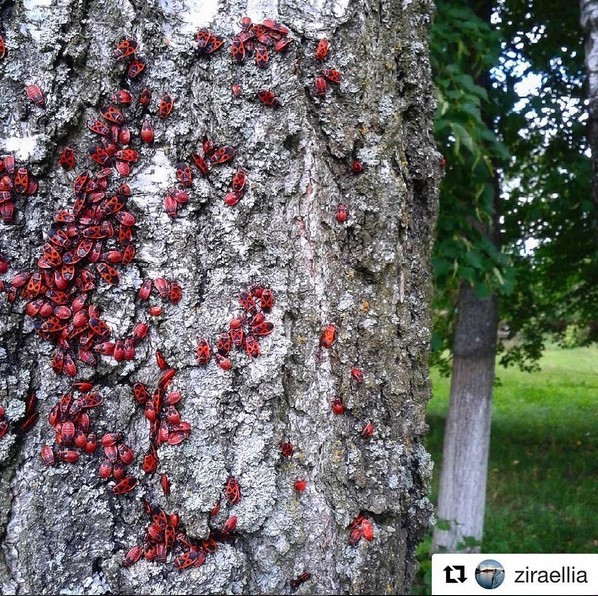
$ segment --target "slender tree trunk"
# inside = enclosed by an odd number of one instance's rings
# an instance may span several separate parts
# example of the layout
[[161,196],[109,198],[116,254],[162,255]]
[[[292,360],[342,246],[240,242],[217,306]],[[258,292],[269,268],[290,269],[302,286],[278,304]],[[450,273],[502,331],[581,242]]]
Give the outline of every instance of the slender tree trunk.
[[440,522],[434,532],[434,549],[438,551],[449,551],[478,552],[483,533],[491,418],[491,406],[494,377],[496,336],[497,332],[497,301],[495,296],[485,299],[479,299],[469,284],[463,283],[459,292],[457,317],[453,342],[453,361],[448,414],[445,429],[437,514]]
[[[449,552],[479,552],[483,533],[486,496],[486,487],[491,428],[491,410],[498,325],[498,297],[494,294],[487,298],[479,298],[469,283],[462,281],[456,304],[457,315],[453,339],[453,358],[449,405],[444,437],[437,514],[439,522],[434,531],[433,550]],[[487,240],[499,246],[498,222],[500,191],[499,180],[496,174],[492,178],[494,211],[492,225],[487,225],[472,219],[472,223]],[[492,11],[492,3],[485,0],[472,0],[470,4],[479,16],[489,22]],[[475,83],[487,89],[490,85],[489,73],[482,73]],[[494,125],[486,112],[483,116],[490,128]]]
[[594,223],[596,238],[598,242],[598,0],[580,0],[581,25],[585,36],[585,61],[587,77],[587,89],[589,113],[588,136],[592,154],[592,169],[593,173],[592,194],[595,215]]
[[[429,334],[430,250],[437,201],[438,159],[430,132],[434,103],[426,48],[432,2],[267,3],[229,3],[219,10],[209,3],[60,0],[56,2],[2,2],[0,12],[7,55],[0,62],[0,143],[40,180],[37,194],[15,197],[15,220],[1,229],[0,250],[9,263],[5,289],[17,271],[33,271],[55,210],[73,206],[73,178],[85,169],[99,169],[87,158],[87,146],[101,141],[84,126],[122,85],[129,85],[135,102],[145,86],[153,90],[150,111],[157,139],[147,147],[138,142],[139,115],[125,108],[139,160],[131,165],[129,209],[135,216],[136,258],[127,266],[118,265],[120,284],[109,286],[97,277],[88,298],[110,327],[111,339],[128,337],[137,321],[149,323],[149,336],[137,343],[135,359],[118,363],[105,356],[93,367],[77,362],[77,380],[89,379],[105,401],[90,412],[92,432],[121,432],[137,458],[128,471],[140,481],[137,488],[119,497],[110,490],[114,483],[98,478],[99,454],[83,454],[77,463],[43,466],[39,449],[55,441],[47,416],[71,381],[52,372],[49,363],[56,346],[40,338],[23,312],[24,300],[0,296],[0,400],[11,428],[0,441],[0,584],[4,593],[290,593],[407,593],[415,567],[415,547],[431,522],[427,496],[431,462],[421,443],[429,389],[427,363]],[[275,325],[273,333],[258,340],[262,355],[250,360],[241,349],[231,351],[232,370],[198,364],[194,352],[199,337],[215,338],[239,312],[238,293],[256,281],[273,289],[274,305],[266,318]],[[176,372],[172,387],[182,393],[177,409],[192,431],[180,445],[160,445],[157,475],[144,475],[138,466],[148,447],[148,422],[130,393],[133,382],[145,382],[152,391],[160,374],[153,356],[158,348]],[[178,539],[165,564],[142,560],[124,569],[123,556],[134,544],[141,544],[149,523],[141,499],[180,517],[179,525],[193,541],[218,536],[218,549],[201,567],[175,571],[173,557],[189,548]],[[232,64],[229,43],[244,13],[256,22],[269,17],[289,27],[294,43],[285,53],[271,52],[269,68]],[[233,165],[213,166],[208,179],[196,174],[186,203],[172,220],[164,213],[163,198],[176,183],[175,164],[200,147],[204,136],[237,149]],[[165,311],[151,318],[135,295],[143,279],[163,276],[180,282],[183,298],[177,306],[152,297]],[[136,39],[147,66],[140,82],[127,80],[112,51],[124,36]],[[224,47],[210,56],[196,56],[193,34],[202,25],[225,38]],[[313,99],[313,78],[323,68],[338,68],[344,77],[339,87],[329,83],[326,99]],[[244,196],[234,208],[222,203],[237,166],[245,169],[248,179]],[[17,428],[29,390],[38,393],[40,421],[25,433]],[[230,474],[240,482],[241,500],[209,516]],[[373,540],[348,544],[351,523],[360,513],[373,525]],[[72,144],[79,160],[71,175],[56,165],[60,146]],[[23,85],[36,82],[46,96],[45,110],[26,101]],[[158,100],[166,92],[175,100],[172,114],[164,121],[155,117]],[[323,36],[331,40],[330,57],[321,65],[313,59],[316,41]],[[276,93],[282,105],[274,111],[257,100],[257,91],[266,88]],[[319,346],[323,328],[336,324],[338,341],[330,350]],[[229,540],[216,532],[230,514],[237,516],[237,530]],[[335,417],[329,405],[334,394],[342,397],[346,413]],[[341,201],[349,207],[347,223],[337,223],[334,210]],[[279,446],[285,440],[295,445],[293,457],[282,457]],[[350,380],[353,365],[364,370],[364,384]],[[160,473],[170,477],[170,496],[160,491]],[[365,165],[361,176],[351,174],[353,156]],[[312,576],[300,586],[289,583],[305,571]],[[165,527],[159,523],[157,545],[166,545]],[[113,170],[108,195],[122,182]],[[371,438],[360,435],[367,422],[374,424]],[[298,478],[307,481],[304,493],[293,489]],[[76,223],[77,242],[86,224]]]

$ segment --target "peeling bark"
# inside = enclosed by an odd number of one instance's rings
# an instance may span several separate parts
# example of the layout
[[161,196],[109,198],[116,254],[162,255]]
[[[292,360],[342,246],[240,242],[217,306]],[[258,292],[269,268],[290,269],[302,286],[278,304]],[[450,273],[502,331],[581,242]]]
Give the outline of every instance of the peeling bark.
[[[14,224],[2,227],[0,250],[11,266],[6,278],[33,266],[54,210],[72,204],[72,176],[55,164],[60,146],[68,140],[80,158],[75,173],[92,166],[85,155],[91,136],[84,125],[120,86],[120,72],[111,52],[123,35],[135,37],[149,65],[142,84],[153,89],[153,106],[165,91],[175,99],[172,117],[156,126],[156,143],[141,149],[141,158],[128,179],[133,195],[129,202],[137,220],[137,256],[116,287],[102,287],[94,299],[117,337],[146,316],[134,293],[145,277],[169,276],[183,285],[183,301],[154,320],[133,361],[117,364],[105,358],[94,370],[81,366],[79,378],[92,378],[106,401],[91,418],[95,432],[121,431],[138,456],[147,448],[147,423],[130,395],[133,380],[155,384],[157,376],[153,353],[158,347],[177,371],[176,384],[183,396],[181,414],[194,425],[189,440],[175,447],[161,447],[160,471],[169,475],[173,493],[164,498],[157,477],[147,478],[133,465],[141,486],[129,495],[115,497],[97,475],[99,456],[85,456],[77,464],[44,468],[39,457],[40,446],[53,440],[46,414],[70,383],[48,367],[53,347],[39,338],[22,314],[22,301],[11,305],[0,296],[0,400],[12,421],[22,414],[28,389],[38,391],[41,421],[22,438],[9,432],[0,442],[0,511],[1,533],[0,582],[3,593],[289,593],[289,581],[305,570],[313,574],[298,593],[406,593],[414,570],[415,546],[430,524],[431,510],[427,496],[431,462],[421,443],[429,387],[427,361],[429,335],[430,249],[436,208],[439,162],[430,131],[434,104],[426,41],[432,7],[429,1],[318,4],[231,2],[209,14],[209,4],[190,1],[153,3],[61,0],[48,7],[45,2],[3,2],[0,11],[7,55],[0,63],[0,150],[28,164],[41,181],[37,196],[17,202]],[[207,534],[209,513],[230,473],[239,479],[243,498],[234,507],[240,537],[235,545],[223,545],[201,568],[178,572],[171,567],[141,561],[128,569],[121,568],[123,554],[141,538],[146,524],[140,497],[178,513],[189,534],[199,538]],[[228,374],[212,364],[198,368],[193,352],[198,337],[215,336],[238,310],[237,293],[257,280],[274,290],[274,333],[261,341],[262,355],[251,362],[239,352]],[[295,42],[286,54],[273,56],[269,69],[233,65],[226,49],[207,60],[194,57],[193,32],[202,25],[230,40],[243,13],[258,21],[269,16],[289,27]],[[246,168],[250,187],[235,209],[222,204],[234,167],[216,169],[209,181],[196,176],[188,203],[173,222],[164,213],[162,200],[167,188],[175,184],[175,163],[197,147],[205,135],[237,148],[235,164]],[[331,39],[330,65],[343,71],[343,83],[319,103],[310,96],[313,78],[320,67],[312,58],[317,38]],[[362,511],[374,524],[375,540],[349,547],[347,526]],[[22,88],[33,81],[45,92],[47,109],[32,109]],[[339,326],[339,341],[330,351],[319,349],[320,332],[328,322]],[[263,86],[275,91],[283,106],[274,112],[254,99]],[[290,461],[282,459],[277,445],[287,438],[299,449]],[[334,417],[328,399],[341,394],[348,413]],[[349,206],[349,222],[340,226],[333,215],[340,201]],[[349,370],[355,364],[365,371],[364,385],[351,384]],[[354,152],[366,167],[361,177],[351,176],[350,165]],[[375,436],[366,440],[358,435],[366,420],[374,422]],[[297,496],[292,485],[298,476],[307,480],[307,490]],[[234,99],[229,89],[237,81],[243,96]]]

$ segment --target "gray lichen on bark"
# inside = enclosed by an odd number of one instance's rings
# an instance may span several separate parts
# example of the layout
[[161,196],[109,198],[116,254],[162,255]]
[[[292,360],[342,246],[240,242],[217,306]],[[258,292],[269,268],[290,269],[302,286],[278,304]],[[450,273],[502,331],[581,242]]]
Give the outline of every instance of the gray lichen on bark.
[[[295,42],[286,54],[272,56],[269,69],[232,65],[227,47],[210,59],[195,58],[193,36],[199,3],[84,2],[62,0],[49,7],[46,2],[4,2],[1,14],[8,55],[0,64],[0,130],[3,152],[11,151],[41,179],[37,196],[18,201],[15,223],[3,227],[0,248],[14,272],[32,267],[54,209],[72,203],[72,176],[56,166],[57,147],[68,140],[79,156],[76,172],[87,166],[85,154],[90,138],[84,124],[119,86],[122,69],[111,57],[116,42],[127,34],[138,40],[149,67],[142,83],[153,90],[152,105],[166,91],[175,99],[173,114],[164,124],[155,119],[157,142],[143,149],[130,178],[138,254],[116,287],[101,286],[94,299],[117,337],[126,334],[146,312],[133,298],[143,278],[165,274],[183,285],[183,300],[152,322],[149,338],[139,344],[135,361],[116,365],[105,359],[95,370],[81,368],[81,377],[94,379],[106,402],[91,417],[95,432],[121,430],[137,454],[148,448],[147,423],[130,396],[133,379],[156,385],[155,348],[178,370],[174,386],[183,393],[181,416],[193,424],[190,439],[179,446],[161,447],[159,470],[171,477],[172,495],[163,497],[156,478],[145,478],[132,496],[115,497],[97,475],[98,457],[85,456],[78,464],[44,468],[39,457],[40,446],[54,440],[45,416],[69,383],[49,370],[52,347],[39,339],[21,313],[22,304],[1,302],[0,400],[12,420],[20,417],[26,392],[34,387],[40,400],[41,421],[22,439],[10,434],[0,441],[0,520],[3,528],[0,573],[2,593],[288,593],[290,580],[305,570],[313,574],[298,593],[405,593],[414,570],[414,548],[430,522],[431,510],[427,495],[431,461],[421,443],[429,385],[427,368],[430,246],[436,212],[438,163],[430,131],[434,104],[426,42],[432,7],[430,1],[329,3],[315,7],[299,2],[229,4],[202,24],[230,40],[242,15],[274,18],[289,27]],[[183,572],[142,561],[128,569],[120,567],[124,552],[141,539],[146,523],[139,496],[178,513],[191,536],[206,536],[208,515],[230,473],[239,479],[243,499],[234,507],[240,538],[235,545],[223,545],[201,568]],[[197,367],[193,350],[199,336],[215,336],[238,310],[237,293],[253,281],[262,281],[275,291],[274,333],[261,341],[262,355],[253,361],[235,352],[232,372]],[[196,176],[188,203],[173,222],[166,216],[161,202],[167,188],[175,185],[174,164],[195,149],[205,135],[238,148],[234,165],[215,169],[209,181]],[[321,101],[311,98],[312,78],[321,67],[312,58],[316,39],[325,35],[331,42],[330,64],[343,72],[343,82]],[[361,510],[374,522],[374,542],[347,546],[347,526]],[[221,203],[236,165],[246,168],[250,187],[233,210]],[[35,81],[46,92],[47,110],[34,109],[24,98],[23,84]],[[330,351],[318,348],[321,329],[330,322],[339,326],[339,341]],[[272,88],[283,105],[274,112],[255,99],[259,88]],[[281,459],[277,444],[287,438],[300,449],[290,461]],[[349,413],[336,418],[330,411],[329,398],[341,394]],[[340,226],[333,217],[337,202],[349,205],[349,223]],[[351,384],[349,370],[355,364],[364,370],[367,380],[358,388]],[[353,151],[365,165],[364,175],[353,177],[349,169]],[[369,441],[358,436],[365,421],[373,421],[376,431]],[[308,489],[298,497],[292,486],[297,477],[306,478]],[[243,95],[235,99],[229,90],[236,81]]]

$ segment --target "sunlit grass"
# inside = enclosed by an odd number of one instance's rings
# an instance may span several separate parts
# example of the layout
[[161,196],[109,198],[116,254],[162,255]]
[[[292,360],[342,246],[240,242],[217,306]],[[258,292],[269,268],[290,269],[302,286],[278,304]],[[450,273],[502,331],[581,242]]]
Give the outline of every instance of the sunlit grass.
[[[598,397],[598,348],[579,348],[567,350],[552,348],[547,350],[541,362],[541,372],[525,373],[515,369],[497,368],[498,383],[494,391],[491,441],[484,535],[481,552],[540,553],[598,553]],[[429,435],[428,448],[435,462],[435,468],[432,499],[436,502],[437,485],[441,462],[442,438],[448,402],[449,380],[432,371],[433,397],[428,406]],[[420,550],[422,563],[425,558],[425,545]]]

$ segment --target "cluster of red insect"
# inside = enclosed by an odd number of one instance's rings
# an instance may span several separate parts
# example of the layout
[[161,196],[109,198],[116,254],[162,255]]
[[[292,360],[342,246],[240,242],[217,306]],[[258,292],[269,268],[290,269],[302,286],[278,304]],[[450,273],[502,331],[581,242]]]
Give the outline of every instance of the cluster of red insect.
[[[150,397],[147,386],[139,381],[133,384],[133,395],[136,402],[144,407],[144,414],[150,425],[149,433],[150,445],[142,460],[141,468],[147,474],[152,474],[156,471],[159,460],[158,455],[158,449],[161,444],[177,445],[184,441],[188,436],[192,426],[187,422],[182,421],[176,406],[180,401],[182,395],[177,391],[167,391],[176,373],[175,369],[169,367],[161,353],[158,349],[155,354],[158,367],[162,372],[159,378],[156,388]],[[168,491],[163,482],[164,493]]]
[[126,71],[126,76],[130,79],[134,79],[138,77],[145,68],[146,64],[144,59],[136,55],[138,45],[136,41],[132,39],[125,38],[119,42],[117,46],[114,50],[114,57],[118,60],[124,60],[128,63]]
[[98,472],[99,477],[103,479],[108,479],[112,476],[117,484],[111,488],[114,494],[123,494],[132,490],[137,486],[138,482],[136,478],[131,475],[127,475],[126,467],[132,463],[134,459],[134,455],[132,451],[123,441],[123,437],[122,433],[117,432],[105,433],[100,442],[103,448],[104,458],[101,463]]
[[[171,304],[175,305],[179,303],[181,299],[182,290],[180,284],[173,280],[168,280],[162,277],[152,279],[148,278],[143,281],[137,293],[137,298],[143,302],[147,301],[150,297],[153,289],[155,289],[162,300],[168,300]],[[159,316],[162,312],[162,307],[159,305],[150,305],[148,311],[151,316]]]
[[4,58],[6,54],[6,48],[4,40],[2,35],[0,35],[0,60]]
[[93,349],[95,352],[105,356],[112,356],[116,362],[127,361],[133,360],[135,356],[135,346],[146,336],[149,329],[147,323],[139,322],[135,326],[130,336],[123,339],[118,339],[113,342],[109,341],[105,341],[95,345]]
[[[329,349],[337,342],[337,327],[333,324],[328,324],[323,331],[320,340],[320,348]],[[345,412],[345,408],[341,396],[337,395],[332,397],[330,404],[332,412],[336,415],[341,415]],[[358,385],[364,383],[364,374],[362,370],[354,366],[350,372],[352,380]],[[369,422],[365,424],[360,433],[363,438],[370,438],[374,432],[374,428],[373,423]]]
[[146,514],[151,518],[144,536],[142,546],[137,545],[132,547],[126,554],[122,562],[123,567],[128,567],[140,560],[142,556],[149,562],[155,561],[165,563],[169,552],[175,548],[180,541],[178,537],[178,533],[185,535],[178,527],[179,523],[178,515],[174,514],[167,515],[164,510],[158,507],[152,507],[148,502],[143,499],[143,503]]
[[[59,345],[51,364],[56,373],[76,374],[75,358],[93,367],[97,354],[111,356],[118,362],[134,358],[136,346],[148,333],[147,323],[137,322],[130,336],[109,342],[110,330],[90,301],[98,275],[109,285],[119,283],[119,273],[112,265],[129,265],[135,254],[132,231],[136,218],[124,209],[131,190],[122,183],[111,197],[107,190],[112,166],[122,176],[128,176],[140,153],[131,147],[131,128],[140,112],[145,115],[139,131],[142,143],[153,143],[154,128],[147,112],[151,97],[149,89],[144,88],[135,105],[131,92],[123,88],[112,95],[111,102],[100,109],[100,116],[86,124],[102,141],[89,149],[89,157],[103,169],[95,175],[84,172],[74,180],[75,201],[72,208],[56,211],[34,272],[15,274],[8,289],[9,301],[28,300],[25,311],[34,321],[34,328],[41,337]],[[237,517],[230,514],[220,529],[212,528],[206,540],[195,540],[185,533],[176,514],[171,514],[142,500],[146,514],[151,518],[141,544],[129,549],[122,563],[125,568],[143,558],[165,564],[170,554],[177,570],[201,566],[221,541],[235,542]],[[238,296],[242,309],[219,335],[212,351],[207,339],[200,339],[195,350],[199,364],[207,365],[212,356],[223,370],[231,369],[230,352],[233,347],[244,350],[250,359],[261,355],[258,339],[273,332],[274,324],[265,319],[274,302],[272,290],[255,283]],[[82,453],[95,453],[98,442],[94,433],[90,433],[89,410],[102,404],[102,398],[88,381],[78,381],[49,412],[48,419],[56,434],[56,447],[45,445],[40,452],[43,462],[50,467],[58,460],[74,463]],[[192,425],[183,421],[177,408],[181,392],[168,390],[176,372],[156,350],[156,360],[161,373],[153,393],[140,381],[133,384],[133,395],[149,423],[149,446],[140,467],[148,475],[157,472],[158,450],[161,444],[177,445],[188,438]],[[231,57],[239,65],[252,55],[258,68],[267,68],[271,51],[283,52],[291,42],[288,29],[270,19],[254,24],[249,17],[242,17],[241,31],[232,38]],[[100,439],[104,455],[97,472],[102,479],[114,479],[113,494],[129,493],[138,485],[138,479],[126,471],[135,458],[131,449],[123,442],[123,433],[109,432]],[[16,168],[12,156],[0,157],[0,214],[5,224],[12,220],[16,195],[34,195],[38,184],[25,167]],[[215,146],[211,140],[204,139],[201,151],[191,153],[190,160],[207,179],[212,167],[230,162],[236,154],[233,146]],[[183,189],[170,189],[163,202],[169,218],[175,218],[179,207],[189,201],[186,189],[192,187],[193,175],[189,164],[181,160],[176,166],[176,178]],[[179,283],[162,278],[144,280],[137,297],[146,302],[154,288],[162,299],[176,305],[182,297]],[[126,61],[126,77],[136,79],[146,68],[145,60],[137,55],[137,41],[123,38],[114,51],[115,59]],[[223,45],[223,39],[204,29],[195,34],[198,56],[209,57]],[[360,539],[373,540],[372,524],[360,513],[349,526],[349,544],[356,545]],[[325,98],[328,83],[340,84],[343,75],[337,70],[323,67],[314,82],[314,96]],[[232,208],[244,196],[246,172],[238,167],[223,202]],[[242,495],[237,479],[230,475],[222,492],[228,508],[238,503]],[[26,430],[37,422],[36,398],[31,394],[20,430]],[[77,160],[72,146],[64,146],[57,161],[66,171],[73,169]],[[27,97],[40,108],[46,106],[43,94],[38,85],[26,85]],[[168,94],[163,96],[155,113],[162,120],[170,115],[174,102]],[[321,336],[320,347],[331,348],[336,341],[337,327],[328,325]],[[273,92],[262,88],[257,96],[264,105],[274,108],[280,104]],[[318,42],[314,58],[321,63],[328,58],[329,42],[324,38]],[[9,425],[4,410],[0,405],[0,439],[6,433]],[[311,577],[306,571],[289,583],[293,590]],[[347,220],[347,209],[342,203],[337,206],[336,219],[341,223]],[[336,415],[345,412],[341,397],[335,397],[331,406]],[[279,446],[284,457],[293,455],[294,447],[288,440]],[[363,383],[363,371],[354,367],[350,373],[355,383]],[[293,484],[296,492],[304,492],[307,481],[298,477]],[[169,495],[170,487],[166,474],[161,475],[162,492]],[[374,425],[366,423],[360,435],[371,438]],[[221,498],[209,513],[211,519],[219,515]],[[351,167],[355,175],[364,169],[356,158]],[[151,305],[149,315],[160,315],[162,306]],[[7,263],[0,258],[0,273],[6,273]],[[0,36],[0,60],[6,53]],[[235,84],[232,91],[239,96],[240,88]]]
[[179,523],[179,518],[177,514],[167,514],[163,509],[151,505],[142,498],[144,509],[150,520],[144,535],[141,545],[133,546],[126,554],[122,562],[123,567],[128,567],[140,560],[142,556],[148,562],[166,563],[169,554],[180,553],[172,561],[174,568],[180,571],[193,567],[199,567],[205,562],[207,555],[215,553],[218,547],[218,542],[231,542],[235,540],[234,531],[236,527],[236,518],[231,515],[220,530],[211,530],[207,539],[198,540],[188,536]]
[[[56,458],[68,463],[77,462],[80,456],[80,451],[90,454],[95,452],[97,447],[97,439],[95,433],[90,433],[90,418],[87,411],[102,404],[103,400],[99,393],[92,392],[93,384],[85,381],[72,383],[71,392],[64,394],[48,413],[48,420],[55,432],[55,442],[58,447],[54,449],[48,445],[43,446],[41,450],[41,457],[44,464],[50,466],[55,464]],[[78,397],[74,398],[74,393],[80,393]]]
[[246,16],[241,19],[241,31],[233,37],[231,45],[231,55],[234,62],[238,64],[243,64],[247,56],[253,55],[256,65],[260,68],[267,68],[269,63],[269,47],[276,52],[283,52],[293,40],[288,37],[289,30],[282,25],[277,23],[271,19],[264,19],[261,24],[257,23],[253,23],[249,17]]
[[101,116],[108,124],[98,119],[88,121],[87,125],[90,131],[100,136],[102,145],[90,145],[88,152],[90,158],[102,167],[114,167],[121,176],[128,176],[130,172],[130,165],[138,160],[139,154],[135,149],[128,147],[131,139],[130,129],[125,123],[125,118],[121,110],[115,106],[110,104],[100,110]]
[[231,191],[225,195],[223,200],[226,205],[231,207],[236,205],[244,195],[246,182],[246,172],[242,168],[238,168],[231,182]]
[[[194,150],[191,154],[191,159],[199,171],[200,174],[206,178],[210,175],[210,166],[218,166],[229,162],[235,155],[235,148],[228,145],[215,146],[212,140],[206,137],[202,143],[202,153]],[[192,179],[191,172],[192,171],[181,173],[177,164],[177,178],[182,185],[187,187],[191,186]]]
[[0,216],[5,224],[12,222],[14,211],[14,201],[19,196],[29,196],[33,195],[37,192],[38,186],[37,180],[30,173],[25,166],[16,167],[14,157],[10,155],[6,155],[0,158]]
[[350,530],[348,542],[350,546],[355,546],[363,537],[367,542],[372,541],[374,534],[371,522],[366,518],[364,514],[358,514],[347,528]]
[[[241,312],[229,322],[228,329],[219,334],[214,352],[214,358],[218,366],[224,370],[229,370],[231,366],[229,355],[233,346],[239,349],[243,349],[250,358],[258,357],[261,352],[257,338],[269,335],[274,330],[274,324],[266,320],[264,313],[270,312],[274,301],[272,290],[259,284],[254,284],[246,290],[240,291],[239,302],[245,312]],[[200,365],[207,365],[211,357],[210,344],[205,338],[201,338],[196,348],[196,356]]]
[[[54,213],[54,224],[47,232],[47,241],[42,245],[36,271],[17,273],[11,281],[8,293],[9,301],[14,301],[18,295],[28,301],[25,307],[25,314],[32,318],[36,332],[44,339],[56,343],[59,348],[52,360],[52,368],[58,374],[64,373],[72,377],[76,375],[75,355],[80,361],[92,366],[97,362],[94,352],[106,353],[105,343],[111,331],[100,317],[99,310],[92,304],[86,306],[91,292],[96,288],[96,273],[108,285],[119,283],[119,275],[113,265],[130,263],[136,251],[131,241],[135,217],[124,209],[131,190],[126,184],[121,184],[113,196],[107,197],[109,169],[104,169],[94,176],[85,171],[74,180],[75,200],[72,209],[61,209]],[[129,353],[144,334],[138,331],[127,345]]]
[[218,50],[222,46],[224,41],[222,37],[212,34],[209,30],[204,28],[196,32],[195,36],[195,40],[197,44],[197,52],[200,57],[205,57],[209,56]]
[[[225,164],[232,160],[236,153],[234,148],[228,145],[216,146],[211,139],[205,138],[202,144],[202,152],[197,151],[191,153],[190,158],[192,162],[198,169],[201,175],[207,178],[209,175],[210,167]],[[175,218],[179,207],[187,203],[189,198],[187,192],[180,189],[170,188],[164,198],[164,207],[166,212],[171,219]],[[176,176],[179,183],[185,188],[191,187],[193,182],[193,175],[189,164],[183,161],[179,161],[176,166]],[[233,180],[233,184],[239,173],[238,171]],[[244,177],[241,189],[244,187]]]
[[[231,43],[231,55],[234,62],[242,65],[247,57],[253,55],[256,65],[260,68],[267,68],[270,60],[270,50],[277,52],[283,52],[293,40],[288,37],[289,30],[284,26],[268,18],[259,23],[254,23],[246,16],[241,19],[241,31],[234,36]],[[277,96],[268,89],[258,90],[258,99],[265,105],[272,108],[280,106]],[[233,94],[239,95],[240,91],[237,85],[233,85]]]
[[[126,89],[121,89],[115,92],[111,98],[112,103],[107,105],[100,110],[101,117],[104,121],[97,119],[89,121],[87,125],[90,130],[101,137],[102,144],[90,147],[89,152],[90,158],[103,167],[114,166],[121,176],[128,176],[130,172],[130,164],[138,161],[139,153],[129,145],[131,141],[131,132],[127,124],[127,118],[122,109],[134,107],[131,115],[138,115],[138,107],[144,113],[148,109],[151,99],[151,91],[147,88],[143,88],[135,105],[131,92]],[[135,56],[137,42],[131,39],[123,39],[114,51],[115,56],[118,60],[123,59],[131,60],[127,69],[127,76],[131,79],[137,78],[145,67],[145,61]],[[160,100],[156,112],[159,118],[163,120],[169,116],[173,108],[173,101],[169,94],[164,94]],[[154,129],[150,117],[146,115],[141,125],[140,136],[142,142],[148,144],[154,141]],[[71,147],[65,147],[58,161],[66,169],[70,169],[74,164],[74,153]]]
[[[342,79],[342,75],[340,71],[328,68],[323,68],[315,78],[313,90],[315,96],[319,98],[324,98],[327,93],[327,81],[334,84],[339,85]],[[323,62],[327,58],[330,44],[327,39],[323,38],[318,41],[314,55],[315,59],[319,62]]]
[[[131,130],[127,124],[130,116],[137,115],[139,110],[146,113],[151,99],[151,91],[147,88],[142,88],[136,103],[129,89],[120,89],[111,95],[111,102],[100,110],[101,119],[92,119],[87,122],[88,130],[101,137],[101,145],[95,145],[91,146],[88,153],[92,160],[102,166],[114,166],[121,176],[127,176],[130,172],[130,164],[136,162],[139,156],[136,150],[128,146],[132,140]],[[75,166],[76,160],[74,149],[70,146],[65,146],[59,155],[58,162],[65,170],[70,171]],[[140,136],[142,142],[148,144],[154,141],[154,130],[150,117],[146,116],[141,125]],[[158,104],[157,113],[160,118],[165,119],[170,113],[173,106],[172,98],[166,93]],[[123,44],[127,47],[137,46],[133,40],[122,40],[115,51],[120,57],[125,50],[119,49]],[[128,117],[122,110],[129,109],[133,110]]]

